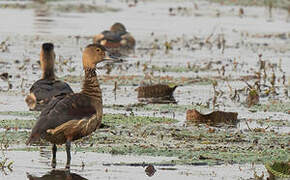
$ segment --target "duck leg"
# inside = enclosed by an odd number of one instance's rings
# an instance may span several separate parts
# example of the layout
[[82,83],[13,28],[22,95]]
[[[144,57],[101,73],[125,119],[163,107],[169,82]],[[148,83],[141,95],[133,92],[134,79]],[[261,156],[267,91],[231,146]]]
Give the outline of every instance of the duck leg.
[[69,140],[67,140],[66,144],[66,148],[67,158],[66,169],[70,169],[71,155],[70,151],[71,145],[71,141]]
[[56,166],[56,156],[57,148],[56,144],[53,144],[52,149],[52,153],[53,155],[51,164],[52,168],[55,168]]

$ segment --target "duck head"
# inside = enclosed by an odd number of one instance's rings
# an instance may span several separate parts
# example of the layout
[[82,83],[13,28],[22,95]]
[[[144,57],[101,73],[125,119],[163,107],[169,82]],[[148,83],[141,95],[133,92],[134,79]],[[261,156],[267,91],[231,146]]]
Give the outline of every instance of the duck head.
[[111,26],[110,31],[113,32],[120,32],[125,33],[127,31],[124,25],[118,22],[116,23],[115,23]]
[[109,57],[106,52],[106,48],[103,46],[99,44],[90,44],[84,49],[82,59],[84,68],[86,69],[87,68],[94,69],[98,63],[105,61],[111,60],[115,60],[115,58]]

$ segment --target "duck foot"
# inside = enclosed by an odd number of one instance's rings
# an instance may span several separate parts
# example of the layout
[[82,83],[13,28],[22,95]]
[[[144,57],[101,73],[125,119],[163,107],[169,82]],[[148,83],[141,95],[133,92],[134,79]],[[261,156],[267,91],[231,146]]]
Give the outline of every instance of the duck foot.
[[56,165],[56,156],[57,148],[56,144],[53,144],[52,148],[52,152],[53,156],[51,164],[52,168],[55,169]]
[[66,146],[67,160],[65,169],[70,169],[71,155],[70,151],[71,145],[71,141],[68,140],[66,143]]
[[52,160],[51,165],[54,170],[56,167],[56,161]]

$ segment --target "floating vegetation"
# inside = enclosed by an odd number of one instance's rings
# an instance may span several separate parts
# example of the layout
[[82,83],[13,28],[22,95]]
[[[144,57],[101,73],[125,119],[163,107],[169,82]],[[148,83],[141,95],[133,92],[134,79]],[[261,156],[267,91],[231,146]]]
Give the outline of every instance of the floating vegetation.
[[[177,121],[178,120],[167,118],[150,117],[136,116],[129,116],[121,114],[105,114],[102,121],[104,124],[110,126],[124,124],[122,125],[131,124],[138,124],[142,125],[160,123],[165,123],[167,124],[172,123],[176,123]],[[36,120],[19,120],[21,119],[4,120],[2,119],[0,122],[0,128],[11,129],[28,129],[32,128]]]
[[2,172],[4,172],[6,168],[10,171],[13,171],[13,167],[12,167],[14,162],[13,161],[9,161],[8,158],[2,158],[4,159],[0,158],[0,168]]
[[48,9],[55,11],[67,13],[75,12],[84,13],[88,13],[97,12],[101,13],[106,12],[116,12],[121,10],[118,8],[114,8],[102,5],[88,4],[83,3],[77,4],[60,4],[52,2],[48,2],[47,4],[29,3],[6,3],[8,4],[2,3],[0,4],[0,8],[4,8],[21,9],[36,9],[40,7],[45,7]]
[[268,163],[267,162],[265,166],[268,171],[268,172],[270,176],[269,178],[270,180],[281,179],[285,180],[290,178],[290,161],[286,162],[280,162]]
[[[197,126],[182,127],[174,125],[177,121],[173,119],[167,118],[133,116],[106,114],[103,119],[105,127],[98,130],[90,136],[76,142],[76,147],[73,148],[77,151],[88,151],[104,153],[119,154],[125,155],[128,154],[158,156],[176,157],[177,159],[169,163],[172,164],[197,164],[204,163],[208,164],[233,163],[241,163],[252,162],[261,163],[274,160],[282,160],[288,157],[287,143],[289,142],[289,137],[284,133],[277,133],[269,131],[259,131],[235,132],[229,129],[229,131],[216,128],[209,128],[205,126]],[[1,137],[5,134],[9,143],[9,150],[35,151],[40,147],[13,146],[17,144],[21,145],[29,135],[29,131],[22,130],[33,126],[35,120],[6,120],[1,125],[6,127],[18,125],[18,130],[11,128],[8,130],[0,132]]]
[[40,113],[41,112],[29,111],[0,111],[0,115],[6,115],[17,116],[21,117],[26,116],[31,116],[35,117],[39,115]]
[[256,111],[271,112],[281,112],[288,113],[290,109],[290,102],[285,102],[277,101],[273,100],[272,102],[270,99],[270,101],[264,104],[256,105],[253,106],[248,110],[252,111]]
[[[211,84],[211,79],[207,78],[203,78],[181,77],[176,78],[172,76],[150,76],[150,78],[145,76],[146,77],[139,75],[102,75],[98,77],[101,84],[109,85],[113,85],[116,80],[120,86],[131,85],[135,86],[139,85],[141,81],[147,80],[153,83],[170,83],[186,85],[193,84],[200,84],[204,85]],[[66,81],[70,83],[78,83],[80,82],[82,78],[81,76],[67,75],[63,77],[58,78],[64,81]]]
[[101,13],[106,12],[116,12],[121,10],[117,8],[114,8],[106,6],[102,6],[89,4],[84,4],[80,3],[82,4],[58,4],[54,6],[53,7],[54,10],[62,12],[75,12],[86,13],[97,12]]
[[289,1],[287,0],[269,0],[261,1],[243,0],[234,0],[236,1],[230,0],[207,0],[209,1],[223,4],[224,5],[235,5],[252,6],[269,6],[269,4],[273,4],[271,5],[278,8],[287,8],[289,5]]
[[165,124],[176,123],[177,121],[178,120],[167,118],[150,117],[146,116],[128,116],[120,114],[105,114],[102,121],[105,124],[110,126],[114,125],[123,124],[123,125],[130,124],[138,124],[142,125],[160,123],[167,123]]
[[[246,163],[242,165],[233,165],[241,172],[232,171],[232,179],[243,178],[250,179],[249,174],[244,178],[245,172],[253,171],[250,163],[262,165],[269,162],[270,171],[286,174],[287,169],[273,164],[273,162],[289,162],[289,116],[290,112],[289,89],[290,85],[289,68],[289,42],[290,34],[286,28],[288,24],[284,20],[288,13],[289,18],[289,8],[280,6],[286,1],[268,0],[263,1],[237,0],[215,0],[188,2],[178,0],[168,4],[169,0],[157,2],[158,6],[154,7],[155,2],[138,3],[134,8],[127,8],[123,1],[114,3],[109,2],[59,1],[41,0],[42,6],[30,1],[1,3],[2,10],[16,18],[25,14],[22,23],[2,29],[3,37],[0,41],[0,87],[0,121],[0,139],[4,151],[8,156],[16,152],[21,156],[25,154],[35,154],[37,162],[33,159],[33,163],[40,163],[47,168],[48,156],[39,162],[39,153],[28,152],[46,150],[50,155],[51,145],[44,141],[29,147],[24,145],[39,114],[35,112],[22,111],[23,97],[27,94],[28,88],[39,73],[39,43],[52,40],[58,48],[56,69],[61,79],[71,84],[73,88],[80,89],[81,75],[80,51],[93,39],[95,29],[90,29],[96,22],[85,21],[96,17],[105,12],[109,16],[120,14],[124,16],[139,12],[138,16],[129,18],[127,22],[131,32],[138,36],[135,52],[120,62],[98,67],[96,71],[101,71],[99,78],[103,86],[104,111],[120,114],[104,114],[102,127],[91,135],[76,142],[72,149],[79,154],[81,160],[84,153],[78,152],[95,152],[116,155],[136,155],[161,156],[162,161],[142,163],[143,157],[136,157],[138,163],[127,161],[119,162],[120,158],[115,162],[111,162],[115,157],[111,158],[102,166],[139,166],[144,176],[157,170],[156,176],[171,170],[192,179],[210,179],[201,174],[201,178],[195,178],[196,173],[190,173],[191,166],[205,166],[210,169],[209,165],[231,164],[227,167],[220,166],[222,170],[232,168],[232,164]],[[136,88],[144,84],[176,84],[181,85],[173,92],[178,104],[158,104],[138,103]],[[78,172],[90,179],[96,178],[95,171],[86,173],[94,169],[96,160],[92,159],[92,163],[75,161],[75,167],[89,168]],[[17,172],[11,175],[18,174],[20,159],[10,160],[3,154],[0,159],[0,167],[8,170],[15,165]],[[199,122],[191,124],[185,123],[185,113],[192,108],[199,112]],[[50,171],[41,177],[38,171],[39,178],[52,178],[58,175],[66,179],[73,174]],[[239,120],[235,112],[228,117],[218,114],[205,116],[212,111],[226,112],[228,111],[239,112]],[[175,19],[182,19],[174,29],[168,29],[168,22]],[[208,173],[210,177],[222,178],[217,171]],[[117,167],[104,167],[107,174],[114,168],[119,172]],[[221,121],[230,122],[230,124],[213,125]],[[272,22],[264,21],[264,17],[273,17]],[[136,19],[141,20],[134,28],[133,24]],[[66,149],[62,146],[58,146],[59,152]],[[257,174],[261,174],[264,168],[259,168]],[[254,175],[258,180],[266,177]],[[266,11],[260,7],[248,7],[253,6],[265,6]],[[160,23],[160,14],[165,21]],[[17,11],[17,9],[30,9],[26,11]],[[31,166],[23,167],[24,172]],[[215,123],[207,123],[212,118]],[[236,127],[234,121],[240,121]],[[38,178],[32,174],[29,178]],[[191,22],[200,25],[195,27]],[[226,7],[219,4],[232,5]],[[75,23],[78,19],[83,23]],[[216,27],[214,22],[220,21]],[[97,169],[98,176],[102,172]],[[105,17],[103,27],[107,22]],[[3,21],[3,27],[8,24]],[[185,167],[175,165],[190,165]],[[182,25],[189,25],[185,29]],[[98,156],[111,156],[101,154]]]
[[187,105],[169,104],[147,104],[140,103],[136,104],[120,105],[104,105],[105,108],[109,108],[117,110],[128,110],[128,109],[136,111],[146,111],[165,112],[184,112],[184,113],[188,110],[186,109],[191,109],[195,108],[201,110],[208,110],[208,108],[204,105],[199,104],[193,105]]
[[14,162],[9,160],[6,156],[6,151],[8,150],[10,142],[8,138],[6,133],[8,132],[6,131],[5,130],[4,134],[1,135],[0,143],[0,147],[1,153],[2,154],[0,158],[0,169],[6,176],[7,172],[4,170],[8,169],[11,173],[13,169],[13,166],[12,166]]

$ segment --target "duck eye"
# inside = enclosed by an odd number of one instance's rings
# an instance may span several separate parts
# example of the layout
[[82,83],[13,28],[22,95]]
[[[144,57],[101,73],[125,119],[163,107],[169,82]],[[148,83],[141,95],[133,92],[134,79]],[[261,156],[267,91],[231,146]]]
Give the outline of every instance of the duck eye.
[[96,51],[99,52],[102,50],[99,48],[97,48]]

